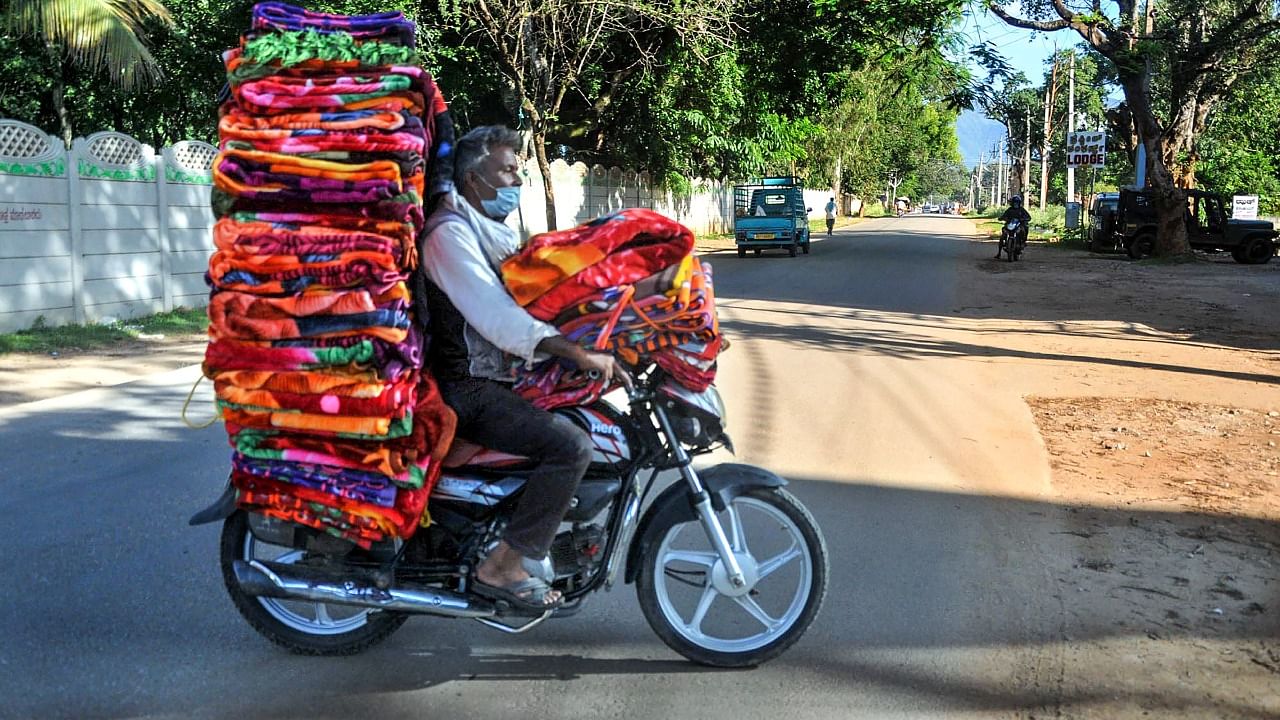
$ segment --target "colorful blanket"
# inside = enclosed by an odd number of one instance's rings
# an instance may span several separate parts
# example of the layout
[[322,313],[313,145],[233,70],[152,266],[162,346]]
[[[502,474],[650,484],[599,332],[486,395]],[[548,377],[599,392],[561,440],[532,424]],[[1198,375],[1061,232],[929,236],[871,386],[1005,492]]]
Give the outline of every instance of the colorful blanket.
[[284,31],[267,33],[245,38],[241,47],[229,50],[223,56],[231,84],[292,70],[356,72],[386,66],[419,66],[420,57],[414,48],[377,40],[359,39],[345,31],[321,32],[311,29],[297,31]]
[[[657,364],[674,380],[696,391],[704,390],[714,381],[716,357],[724,347],[716,316],[711,267],[691,255],[692,235],[681,225],[645,210],[628,210],[564,232],[535,237],[523,251],[502,265],[503,278],[514,297],[537,317],[550,319],[566,338],[584,347],[611,352],[630,365]],[[592,403],[611,388],[579,371],[572,363],[554,358],[531,368],[517,366],[515,391],[543,409]]]
[[692,232],[673,220],[647,209],[629,209],[603,217],[570,230],[533,236],[522,252],[502,264],[502,278],[515,299],[537,318],[550,321],[567,306],[579,303],[605,290],[634,283],[681,262],[692,252],[694,240]]
[[[331,204],[370,203],[390,200],[405,192],[405,187],[397,162],[379,161],[356,165],[281,154],[225,148],[215,161],[213,171],[214,184],[219,189],[239,197],[269,200],[274,203],[286,202]],[[420,195],[421,181],[420,177],[417,189]]]
[[252,24],[254,30],[280,32],[310,30],[322,33],[344,33],[354,38],[365,40],[377,39],[386,42],[394,42],[406,47],[414,47],[415,25],[400,12],[396,11],[365,15],[347,16],[317,12],[281,2],[260,2],[254,6]]
[[443,98],[413,49],[414,26],[398,13],[348,17],[316,13],[276,1],[255,6],[253,28],[223,57],[231,93],[219,111],[220,151],[214,166],[215,247],[206,278],[211,287],[209,343],[204,364],[233,448],[231,477],[240,507],[342,537],[362,545],[411,535],[423,520],[426,502],[457,424],[423,365],[425,319],[405,281],[418,264],[416,240],[424,219],[423,198],[450,186],[453,130]]

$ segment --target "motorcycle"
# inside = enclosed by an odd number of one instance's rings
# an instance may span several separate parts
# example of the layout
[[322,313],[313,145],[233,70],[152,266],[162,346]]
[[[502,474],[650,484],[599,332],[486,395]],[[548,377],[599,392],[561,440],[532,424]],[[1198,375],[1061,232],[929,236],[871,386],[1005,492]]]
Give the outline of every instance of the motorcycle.
[[[469,618],[505,633],[525,633],[547,620],[579,614],[592,592],[634,582],[643,616],[662,641],[692,662],[719,667],[752,667],[779,655],[800,639],[818,614],[828,584],[828,560],[824,537],[809,511],[785,489],[786,481],[765,469],[730,462],[695,471],[691,458],[733,444],[724,429],[724,406],[714,386],[699,394],[682,387],[654,367],[636,376],[626,412],[605,401],[556,411],[589,432],[594,456],[547,558],[524,565],[563,594],[562,606],[536,613],[469,592],[475,570],[496,543],[524,487],[527,459],[456,443],[428,502],[429,524],[406,541],[379,542],[368,549],[312,529],[238,509],[231,486],[215,504],[190,519],[193,525],[223,520],[219,559],[224,583],[236,607],[254,629],[271,641],[301,655],[354,655],[387,638],[413,615]],[[675,470],[680,478],[647,503],[661,471]]]
[[1002,252],[1004,253],[1008,262],[1016,261],[1020,256],[1027,242],[1028,231],[1025,221],[1019,218],[1013,218],[1006,222],[1002,230],[997,251],[996,259],[1000,258]]

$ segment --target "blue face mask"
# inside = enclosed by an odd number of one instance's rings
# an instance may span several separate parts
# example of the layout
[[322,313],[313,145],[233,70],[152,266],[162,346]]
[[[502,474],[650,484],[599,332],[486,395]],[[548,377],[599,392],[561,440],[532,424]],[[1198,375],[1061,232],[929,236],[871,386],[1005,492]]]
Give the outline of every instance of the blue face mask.
[[486,215],[495,220],[503,220],[519,207],[521,195],[521,186],[495,187],[477,173],[477,178],[496,191],[496,197],[492,199],[481,199],[481,206]]

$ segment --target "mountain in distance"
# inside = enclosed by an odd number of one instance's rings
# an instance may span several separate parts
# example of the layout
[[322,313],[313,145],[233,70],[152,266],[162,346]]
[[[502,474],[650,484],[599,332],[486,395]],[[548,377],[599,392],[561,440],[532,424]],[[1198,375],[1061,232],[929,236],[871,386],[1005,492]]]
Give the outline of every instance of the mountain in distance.
[[987,153],[988,160],[995,145],[1006,135],[1004,126],[979,112],[966,110],[961,113],[956,122],[956,131],[959,143],[959,147],[965,166],[971,168],[976,167],[981,153]]

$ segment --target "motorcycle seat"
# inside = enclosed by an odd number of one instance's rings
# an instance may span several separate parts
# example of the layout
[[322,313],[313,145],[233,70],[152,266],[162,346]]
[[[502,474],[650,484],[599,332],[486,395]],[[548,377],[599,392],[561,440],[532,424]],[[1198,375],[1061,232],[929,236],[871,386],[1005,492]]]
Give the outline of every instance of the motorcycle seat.
[[530,459],[526,457],[493,450],[463,438],[455,438],[441,464],[444,469],[456,469],[470,466],[477,467],[502,467],[520,465],[528,463]]

